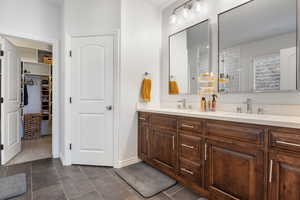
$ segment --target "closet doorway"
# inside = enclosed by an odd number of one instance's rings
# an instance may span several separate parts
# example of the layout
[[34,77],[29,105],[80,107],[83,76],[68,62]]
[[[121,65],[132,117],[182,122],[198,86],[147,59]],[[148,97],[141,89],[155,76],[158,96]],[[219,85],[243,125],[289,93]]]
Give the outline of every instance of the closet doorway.
[[[10,138],[12,133],[8,130],[15,130],[16,134],[15,138],[16,146],[20,146],[19,150],[18,148],[8,155],[4,156],[4,163],[7,165],[12,165],[52,157],[52,105],[53,99],[52,84],[52,65],[53,49],[52,45],[35,41],[11,37],[2,37],[2,43],[10,44],[16,53],[15,64],[19,69],[18,78],[7,81],[10,77],[10,73],[6,73],[6,79],[7,88],[10,85],[16,85],[15,89],[17,90],[17,99],[19,103],[18,117],[16,117],[16,122],[11,123],[4,132],[9,137],[1,137],[8,141],[2,141],[2,144],[7,143],[6,147],[11,143]],[[3,118],[6,113],[1,112]],[[4,59],[8,59],[8,57],[4,57]]]

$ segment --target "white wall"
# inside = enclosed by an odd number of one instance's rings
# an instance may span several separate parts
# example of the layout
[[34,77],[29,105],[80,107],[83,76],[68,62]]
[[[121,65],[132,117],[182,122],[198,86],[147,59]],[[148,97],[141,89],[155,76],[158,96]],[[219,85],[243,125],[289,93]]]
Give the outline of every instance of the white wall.
[[136,105],[140,98],[140,88],[144,73],[147,72],[151,73],[153,87],[152,88],[152,104],[159,104],[159,85],[160,69],[161,25],[161,19],[160,10],[145,0],[122,0],[121,23],[121,93],[120,116],[119,139],[119,157],[121,164],[133,162],[137,159],[137,120]]
[[[204,0],[205,10],[191,22],[181,25],[169,25],[169,17],[172,13],[173,9],[185,1],[184,0],[180,0],[163,10],[162,25],[162,52],[161,83],[161,104],[164,105],[174,104],[178,99],[184,97],[182,96],[172,96],[168,95],[168,73],[169,63],[168,40],[169,35],[192,25],[208,18],[210,21],[211,47],[211,61],[213,70],[216,74],[218,67],[218,41],[217,18],[217,14],[239,5],[244,3],[249,0]],[[254,99],[254,102],[258,104],[274,104],[272,105],[279,104],[281,105],[286,104],[290,104],[299,105],[300,99],[300,93],[289,93],[255,94],[236,94],[222,95],[218,103],[225,104],[240,104],[245,101],[247,97]],[[197,105],[200,100],[199,96],[184,96],[188,98],[189,102],[197,103]]]
[[9,33],[16,32],[21,33],[24,35],[32,36],[35,38],[41,38],[60,39],[60,26],[61,20],[60,9],[58,5],[51,2],[47,0],[9,0],[0,0],[0,33]]
[[121,6],[120,4],[120,0],[65,0],[65,24],[66,32],[71,35],[90,35],[107,33],[111,33],[115,31],[120,29],[120,10]]

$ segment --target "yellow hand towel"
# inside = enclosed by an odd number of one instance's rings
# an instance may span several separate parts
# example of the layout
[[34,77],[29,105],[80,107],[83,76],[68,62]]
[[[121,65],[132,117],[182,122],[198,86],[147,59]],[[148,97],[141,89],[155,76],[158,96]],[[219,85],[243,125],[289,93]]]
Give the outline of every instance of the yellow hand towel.
[[179,90],[178,85],[176,81],[170,81],[169,84],[169,94],[174,95],[178,95],[179,94]]
[[151,80],[147,78],[146,77],[143,81],[142,86],[142,90],[141,94],[142,98],[145,102],[150,102],[151,100]]

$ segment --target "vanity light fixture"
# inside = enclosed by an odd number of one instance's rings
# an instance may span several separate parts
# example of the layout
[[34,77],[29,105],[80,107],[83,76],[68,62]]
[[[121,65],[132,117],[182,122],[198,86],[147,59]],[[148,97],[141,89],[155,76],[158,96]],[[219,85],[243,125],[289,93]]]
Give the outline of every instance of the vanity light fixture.
[[189,0],[184,3],[180,5],[174,9],[172,14],[169,19],[170,24],[179,24],[181,20],[178,19],[181,18],[185,20],[189,20],[192,19],[195,14],[201,12],[203,8],[202,4],[202,0]]
[[201,12],[202,10],[202,2],[199,0],[197,0],[194,5],[194,8],[196,12]]

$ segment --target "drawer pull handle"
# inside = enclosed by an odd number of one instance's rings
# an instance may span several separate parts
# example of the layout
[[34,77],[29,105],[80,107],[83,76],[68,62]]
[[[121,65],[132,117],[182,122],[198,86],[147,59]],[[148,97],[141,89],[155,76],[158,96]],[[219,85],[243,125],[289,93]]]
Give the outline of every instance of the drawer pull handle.
[[281,144],[287,145],[295,147],[300,147],[300,145],[298,144],[292,143],[281,141],[276,141],[276,143]]
[[185,128],[189,128],[194,129],[194,126],[192,125],[182,124],[181,127]]
[[175,149],[175,136],[172,136],[173,148],[174,151]]
[[138,119],[145,121],[146,121],[146,118],[141,117]]
[[272,180],[273,168],[273,160],[270,160],[270,166],[269,177],[269,181],[271,184]]
[[207,143],[205,143],[205,155],[203,156],[205,156],[204,160],[206,161],[207,159]]
[[187,145],[185,144],[181,144],[181,146],[192,149],[194,149],[194,146]]
[[191,171],[184,168],[181,168],[181,171],[185,172],[189,174],[194,175],[194,172]]

